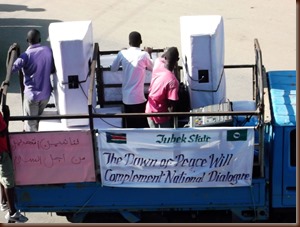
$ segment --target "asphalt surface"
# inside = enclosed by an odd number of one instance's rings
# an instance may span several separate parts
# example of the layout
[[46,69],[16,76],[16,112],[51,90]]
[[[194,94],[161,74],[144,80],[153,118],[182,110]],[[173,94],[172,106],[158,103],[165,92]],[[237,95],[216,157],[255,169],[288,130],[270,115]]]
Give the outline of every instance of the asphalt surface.
[[[5,64],[7,50],[12,43],[18,42],[23,52],[27,47],[26,40],[26,33],[31,28],[36,28],[41,31],[43,44],[49,45],[48,34],[48,27],[51,22],[68,21],[91,20],[93,25],[93,41],[99,43],[101,50],[118,50],[128,46],[128,34],[135,29],[142,34],[143,46],[149,46],[155,48],[163,48],[176,45],[180,51],[180,27],[179,20],[180,16],[193,15],[222,15],[224,20],[225,40],[225,64],[254,64],[254,39],[258,38],[262,51],[263,63],[268,71],[275,70],[296,69],[296,2],[292,0],[221,0],[217,1],[207,0],[186,0],[158,1],[144,0],[135,1],[131,0],[91,0],[87,1],[81,0],[53,0],[49,1],[37,0],[13,0],[9,1],[0,0],[0,82],[4,80],[6,73]],[[228,94],[228,98],[237,98],[243,100],[251,94],[247,85],[250,80],[242,75],[232,75],[235,77],[227,79],[227,87],[235,88]],[[9,93],[7,102],[10,107],[12,116],[22,115],[20,89],[17,76],[13,75],[9,89]],[[65,219],[49,213],[25,213],[29,218],[29,223],[68,223]],[[22,122],[10,122],[10,131],[22,131]],[[0,216],[0,222],[5,223],[4,214]]]

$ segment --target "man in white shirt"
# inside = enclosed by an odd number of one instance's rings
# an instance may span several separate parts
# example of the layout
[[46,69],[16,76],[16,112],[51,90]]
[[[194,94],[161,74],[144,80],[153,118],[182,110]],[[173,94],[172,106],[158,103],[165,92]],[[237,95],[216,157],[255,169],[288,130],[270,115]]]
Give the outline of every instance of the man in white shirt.
[[[142,39],[139,32],[134,31],[129,34],[129,43],[130,47],[126,49],[120,51],[117,56],[114,60],[111,66],[111,71],[118,71],[119,67],[122,66],[123,73],[122,92],[122,100],[124,105],[124,109],[125,113],[144,113],[145,111],[146,100],[144,92],[144,85],[146,73],[146,70],[152,71],[153,65],[151,58],[151,48],[146,48],[145,51],[139,48],[142,43]],[[127,122],[126,127],[131,128],[139,128],[148,127],[146,118],[134,117],[128,117],[126,121]]]

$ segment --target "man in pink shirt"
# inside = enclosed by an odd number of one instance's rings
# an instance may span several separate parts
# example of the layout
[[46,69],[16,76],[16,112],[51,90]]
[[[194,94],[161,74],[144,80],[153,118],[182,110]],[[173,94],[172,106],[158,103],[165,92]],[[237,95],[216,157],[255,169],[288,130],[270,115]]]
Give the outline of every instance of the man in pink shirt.
[[[178,80],[173,72],[174,69],[179,59],[179,53],[177,47],[171,47],[159,58],[155,62],[153,69],[151,81],[149,89],[149,93],[148,100],[146,106],[146,113],[171,112],[173,111],[178,100],[179,81]],[[157,116],[153,117],[149,117],[147,118],[149,126],[152,128],[163,128],[172,127],[171,122],[171,118],[167,116]]]

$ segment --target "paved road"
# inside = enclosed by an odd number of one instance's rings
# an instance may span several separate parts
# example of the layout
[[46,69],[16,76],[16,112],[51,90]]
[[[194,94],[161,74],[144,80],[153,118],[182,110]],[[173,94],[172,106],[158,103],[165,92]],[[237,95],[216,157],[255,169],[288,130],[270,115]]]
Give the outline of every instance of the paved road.
[[[15,0],[6,1],[0,0],[0,80],[3,81],[6,73],[5,66],[6,53],[11,43],[16,42],[20,44],[22,50],[26,50],[26,34],[29,28],[36,27],[41,31],[43,42],[47,44],[49,23],[61,21],[92,20],[94,41],[99,43],[101,50],[117,50],[128,46],[127,37],[130,31],[135,30],[141,32],[143,39],[143,45],[158,48],[162,48],[170,46],[176,46],[180,48],[180,36],[179,17],[185,15],[222,15],[224,20],[225,38],[225,64],[254,64],[253,38],[258,38],[263,54],[263,62],[267,70],[290,69],[296,69],[296,4],[294,0],[226,0],[221,1],[203,0],[181,0],[163,1],[141,0],[137,1],[131,0],[78,0],[74,1],[68,0],[53,0],[49,1],[37,0],[33,1]],[[8,99],[11,110],[11,115],[18,115],[22,114],[18,82],[15,76],[11,82]],[[45,214],[25,213],[30,218],[29,223],[66,223],[66,220],[55,215]],[[233,79],[227,81],[227,86],[236,87],[235,92],[228,96],[239,96],[242,100],[250,91],[245,87],[244,78],[240,75]],[[10,131],[17,131],[23,129],[20,123],[10,122]],[[4,222],[3,215],[0,215],[0,222]]]

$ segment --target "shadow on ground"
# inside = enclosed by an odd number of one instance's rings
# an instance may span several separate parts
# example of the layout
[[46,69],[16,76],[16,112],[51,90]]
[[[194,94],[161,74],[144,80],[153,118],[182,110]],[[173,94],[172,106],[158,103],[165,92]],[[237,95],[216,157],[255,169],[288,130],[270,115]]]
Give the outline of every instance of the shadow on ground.
[[[26,41],[26,37],[27,33],[30,29],[34,28],[38,29],[41,33],[42,45],[50,45],[48,38],[48,28],[50,23],[56,22],[60,22],[60,20],[34,19],[30,19],[26,18],[22,19],[10,18],[0,18],[0,72],[0,84],[5,79],[6,75],[6,62],[7,52],[11,44],[16,43],[20,45],[21,52],[25,51],[28,46]],[[39,8],[28,8],[27,6],[23,5],[0,4],[0,12],[6,12],[23,11],[38,12],[45,11],[45,9]],[[16,74],[12,76],[9,89],[9,93],[19,93],[20,89],[18,77],[17,78]]]

